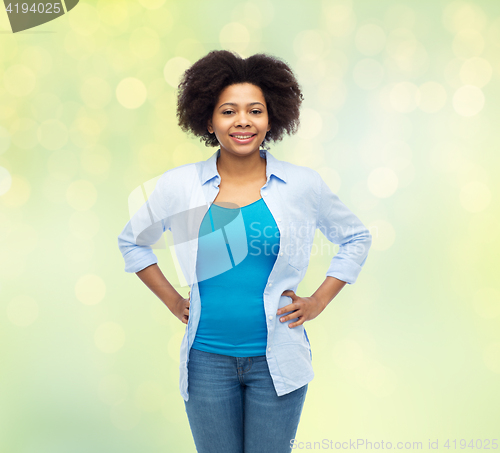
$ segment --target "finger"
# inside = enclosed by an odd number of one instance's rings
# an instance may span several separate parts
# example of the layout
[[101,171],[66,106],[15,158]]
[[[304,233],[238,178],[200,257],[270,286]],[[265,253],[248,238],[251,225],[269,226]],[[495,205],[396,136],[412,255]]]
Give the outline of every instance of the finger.
[[305,317],[303,316],[299,318],[299,320],[293,323],[291,323],[287,326],[290,328],[293,328],[303,324],[305,320]]
[[285,306],[278,309],[277,314],[278,315],[280,315],[289,312],[295,311],[300,308],[299,307],[296,303],[292,303],[290,304]]
[[295,295],[294,291],[290,290],[287,290],[283,292],[282,295],[283,296],[291,297],[293,299],[297,298],[296,293]]
[[299,317],[304,315],[303,314],[302,311],[299,309],[295,311],[279,318],[281,322],[285,322]]

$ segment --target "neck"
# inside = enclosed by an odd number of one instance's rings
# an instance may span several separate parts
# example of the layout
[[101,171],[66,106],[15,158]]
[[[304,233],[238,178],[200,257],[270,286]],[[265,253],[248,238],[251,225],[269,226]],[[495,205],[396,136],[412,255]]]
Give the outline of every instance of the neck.
[[247,156],[236,156],[226,152],[221,149],[220,154],[217,160],[217,168],[221,178],[224,177],[227,179],[252,180],[266,175],[266,158],[260,156],[260,152],[258,151]]

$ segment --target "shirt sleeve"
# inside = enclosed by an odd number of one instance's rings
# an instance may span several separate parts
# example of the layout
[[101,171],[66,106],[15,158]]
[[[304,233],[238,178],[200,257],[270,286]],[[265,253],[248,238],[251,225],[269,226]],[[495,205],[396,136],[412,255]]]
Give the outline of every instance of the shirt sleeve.
[[[131,218],[127,223],[118,237],[118,246],[125,262],[125,271],[131,273],[137,272],[149,266],[158,262],[158,260],[152,249],[151,245],[156,244],[161,238],[165,230],[169,228],[166,217],[164,214],[165,206],[164,197],[162,190],[164,178],[160,177],[157,182],[154,189],[149,197]],[[140,197],[142,193],[142,187],[138,188]],[[133,192],[130,197],[134,196]]]
[[338,253],[333,257],[326,276],[331,276],[350,284],[355,282],[366,260],[372,241],[372,235],[358,217],[351,212],[339,198],[320,177],[321,184],[319,210],[318,211],[318,227],[329,241],[339,245]]

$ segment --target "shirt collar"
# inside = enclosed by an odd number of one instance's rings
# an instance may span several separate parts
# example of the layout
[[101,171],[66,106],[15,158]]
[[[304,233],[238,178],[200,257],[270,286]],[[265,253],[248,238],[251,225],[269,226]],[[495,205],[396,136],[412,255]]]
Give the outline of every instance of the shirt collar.
[[[286,183],[287,182],[286,173],[282,162],[274,157],[269,151],[260,148],[260,156],[266,158],[266,175],[268,182],[272,174]],[[220,154],[220,149],[218,149],[210,158],[202,162],[201,183],[204,184],[208,181],[216,177],[220,180],[220,176],[217,170],[216,161]]]

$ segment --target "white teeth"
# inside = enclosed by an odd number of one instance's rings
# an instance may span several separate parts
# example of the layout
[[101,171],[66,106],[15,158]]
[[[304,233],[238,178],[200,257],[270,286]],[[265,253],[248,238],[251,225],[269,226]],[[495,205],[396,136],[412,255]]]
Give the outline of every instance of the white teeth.
[[243,136],[233,135],[234,138],[241,139],[247,139],[253,137],[251,136]]

